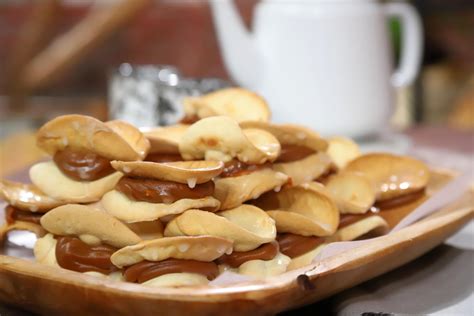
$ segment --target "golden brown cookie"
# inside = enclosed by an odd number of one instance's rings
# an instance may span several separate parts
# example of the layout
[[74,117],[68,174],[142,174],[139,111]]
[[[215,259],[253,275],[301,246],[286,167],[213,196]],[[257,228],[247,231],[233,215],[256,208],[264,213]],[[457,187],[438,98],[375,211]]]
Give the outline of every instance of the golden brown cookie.
[[245,130],[251,128],[264,130],[275,136],[281,145],[297,145],[306,147],[312,149],[317,152],[324,152],[328,147],[327,141],[320,137],[319,134],[308,128],[300,125],[290,124],[276,124],[267,122],[249,121],[245,121],[240,123],[241,128]]
[[269,192],[264,195],[255,201],[256,205],[267,211],[267,214],[275,220],[276,226],[279,233],[291,233],[304,236],[329,236],[335,232],[339,223],[339,213],[336,205],[327,192],[322,189],[317,190],[309,186],[301,185],[282,190],[279,192]]
[[41,225],[49,232],[55,235],[64,236],[77,236],[84,242],[91,245],[95,245],[103,243],[119,248],[139,243],[141,240],[137,235],[124,224],[117,219],[110,215],[101,211],[88,206],[76,204],[68,204],[56,208],[44,215],[41,219]]
[[342,137],[333,137],[328,139],[329,146],[327,152],[338,169],[344,168],[348,163],[361,155],[359,147],[355,142],[348,138]]
[[168,223],[165,229],[164,236],[191,236],[210,235],[225,238],[234,242],[234,251],[247,251],[252,250],[265,243],[273,241],[276,235],[276,230],[274,221],[262,210],[252,205],[244,205],[230,210],[220,212],[216,214],[199,210],[188,210]]
[[358,214],[367,212],[374,203],[376,195],[375,187],[371,181],[361,173],[346,171],[348,172],[343,172],[330,176],[326,184],[326,188],[330,193],[337,205],[341,214]]
[[115,172],[109,175],[94,181],[77,181],[68,177],[58,168],[54,162],[49,161],[47,162],[41,162],[32,166],[29,171],[30,178],[34,185],[47,195],[55,199],[69,202],[82,203],[86,203],[98,201],[107,192],[113,189],[123,175],[119,172]]
[[232,252],[232,242],[223,238],[212,236],[196,236],[192,237],[186,236],[180,236],[178,237],[167,237],[158,239],[143,241],[135,245],[125,247],[119,250],[112,255],[111,260],[114,265],[120,268],[138,263],[145,260],[150,261],[161,261],[169,258],[191,260],[210,262],[216,259],[224,254]]
[[183,136],[179,145],[180,153],[185,160],[197,160],[201,159],[222,161],[226,162],[236,158],[240,161],[250,164],[262,164],[268,161],[274,161],[278,156],[280,152],[280,145],[277,139],[271,134],[265,131],[257,129],[252,129],[242,130],[237,122],[231,118],[223,116],[216,116],[200,120],[189,127]]
[[141,201],[135,201],[130,199],[122,193],[116,190],[112,190],[104,195],[101,202],[107,213],[108,213],[127,223],[141,222],[146,221],[153,221],[167,216],[180,214],[187,210],[196,208],[208,211],[217,211],[220,206],[220,202],[215,198],[210,196],[199,199],[180,199],[170,204],[162,203],[152,203]]
[[303,159],[291,162],[279,163],[273,163],[273,169],[277,171],[281,172],[285,174],[290,178],[293,185],[297,185],[307,183],[319,178],[331,170],[332,165],[332,161],[328,155],[323,152],[313,154]]
[[189,126],[190,125],[178,124],[176,125],[148,129],[145,129],[143,132],[145,136],[150,142],[150,149],[149,153],[179,154],[179,143],[182,137]]
[[197,184],[201,184],[210,181],[221,173],[224,167],[224,163],[219,161],[204,161],[191,161],[169,162],[160,163],[141,161],[134,162],[112,161],[111,163],[114,168],[128,176],[169,181],[186,184],[192,187]]
[[257,198],[264,193],[271,190],[280,190],[282,186],[288,182],[288,176],[280,172],[275,171],[270,168],[266,168],[247,174],[233,177],[219,178],[215,180],[215,191],[214,196],[221,202],[220,209],[223,210],[234,208],[242,204],[247,201]]
[[56,118],[50,121],[41,127],[37,133],[37,145],[51,155],[53,155],[58,151],[63,150],[67,148],[73,150],[85,150],[94,153],[112,160],[122,160],[127,161],[142,160],[148,152],[150,146],[148,141],[141,133],[138,129],[127,123],[120,121],[115,121],[104,123],[92,117],[81,115],[64,115]]
[[255,93],[241,88],[226,88],[198,97],[190,97],[184,99],[184,108],[186,117],[195,117],[200,119],[212,116],[228,116],[240,122],[249,120],[262,121],[269,121],[271,115],[270,110],[264,99]]
[[429,181],[430,172],[427,166],[421,161],[405,156],[401,156],[385,153],[372,153],[363,155],[348,163],[344,170],[362,173],[375,185],[376,193],[376,201],[382,201],[387,200],[424,189]]
[[0,180],[0,197],[9,204],[21,210],[42,213],[46,212],[53,208],[68,203],[65,201],[57,200],[45,194],[35,186],[31,184],[26,184],[5,180]]

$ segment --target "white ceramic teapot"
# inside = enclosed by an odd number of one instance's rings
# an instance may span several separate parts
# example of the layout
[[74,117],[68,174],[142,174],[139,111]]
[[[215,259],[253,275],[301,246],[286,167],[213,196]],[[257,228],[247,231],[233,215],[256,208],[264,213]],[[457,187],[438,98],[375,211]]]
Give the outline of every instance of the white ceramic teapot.
[[[294,122],[312,127],[326,135],[338,134],[359,137],[375,134],[387,125],[392,109],[394,87],[404,86],[412,82],[418,72],[422,47],[421,24],[415,10],[410,5],[403,3],[382,4],[371,0],[263,0],[256,5],[251,33],[245,28],[231,0],[211,0],[212,12],[225,64],[233,79],[239,84],[262,94],[269,102],[276,122]],[[394,72],[387,22],[387,17],[399,17],[402,27],[402,48],[400,64]]]

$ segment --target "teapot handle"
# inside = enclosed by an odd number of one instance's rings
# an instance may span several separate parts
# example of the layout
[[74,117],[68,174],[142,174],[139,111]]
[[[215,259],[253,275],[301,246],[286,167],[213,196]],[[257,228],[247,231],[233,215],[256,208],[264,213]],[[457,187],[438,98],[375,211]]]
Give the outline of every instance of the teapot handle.
[[398,67],[392,76],[392,84],[396,87],[402,87],[411,84],[414,80],[419,70],[421,60],[422,48],[422,25],[418,14],[412,5],[404,3],[397,2],[395,3],[388,3],[384,5],[385,12],[388,17],[395,17],[400,19],[402,28],[401,59]]

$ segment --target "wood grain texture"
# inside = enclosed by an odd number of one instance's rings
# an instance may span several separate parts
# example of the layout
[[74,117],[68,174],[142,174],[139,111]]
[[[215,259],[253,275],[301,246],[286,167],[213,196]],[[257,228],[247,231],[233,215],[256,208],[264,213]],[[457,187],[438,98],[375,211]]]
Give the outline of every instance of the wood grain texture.
[[70,30],[53,41],[45,50],[41,52],[28,63],[25,66],[22,81],[24,88],[29,91],[46,86],[53,80],[57,79],[75,65],[86,55],[128,22],[139,12],[148,6],[152,2],[148,0],[122,1],[112,1],[110,5],[96,5],[84,19]]
[[[268,282],[256,281],[235,286],[184,288],[179,289],[167,288],[147,288],[140,285],[104,280],[70,271],[42,265],[22,259],[0,255],[0,300],[30,310],[44,314],[105,315],[103,314],[126,315],[132,314],[179,315],[192,313],[194,315],[235,315],[244,313],[261,314],[272,314],[319,300],[394,269],[414,259],[430,250],[454,233],[473,218],[474,214],[471,192],[452,207],[444,209],[417,223],[395,233],[378,238],[363,246],[323,260],[311,266],[287,273]],[[434,177],[434,181],[441,181],[442,177]]]

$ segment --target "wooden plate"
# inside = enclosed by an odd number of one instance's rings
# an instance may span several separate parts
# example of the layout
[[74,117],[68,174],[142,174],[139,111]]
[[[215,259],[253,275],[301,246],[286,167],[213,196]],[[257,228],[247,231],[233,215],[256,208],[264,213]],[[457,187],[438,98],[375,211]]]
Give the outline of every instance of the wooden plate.
[[[207,315],[211,314],[228,315],[238,315],[244,313],[272,314],[314,302],[394,269],[418,257],[438,245],[472,219],[474,214],[472,192],[469,192],[454,205],[444,209],[419,222],[397,232],[376,239],[365,245],[326,259],[302,269],[290,272],[267,281],[256,281],[243,284],[217,287],[174,288],[149,288],[135,284],[105,280],[62,269],[41,265],[25,259],[0,254],[0,300],[41,314],[114,315],[146,314],[161,315]],[[435,190],[450,178],[444,174],[436,173],[429,187]]]

